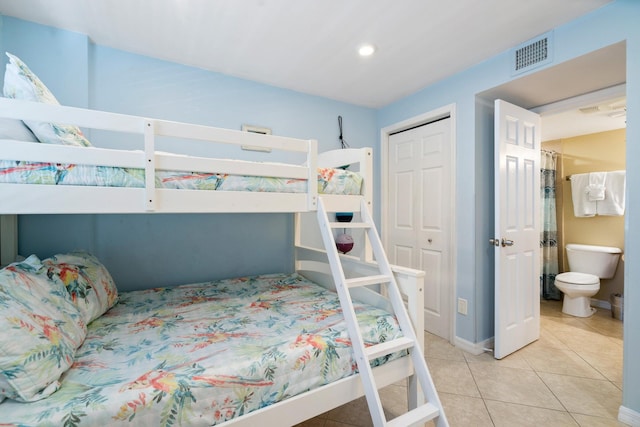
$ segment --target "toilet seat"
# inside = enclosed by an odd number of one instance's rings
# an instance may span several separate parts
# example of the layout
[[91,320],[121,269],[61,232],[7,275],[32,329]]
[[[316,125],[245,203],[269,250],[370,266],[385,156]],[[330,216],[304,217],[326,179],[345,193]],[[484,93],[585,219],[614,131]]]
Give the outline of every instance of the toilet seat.
[[600,284],[600,280],[598,276],[591,274],[575,272],[567,272],[556,275],[555,280],[557,282],[561,282],[569,284],[580,285],[591,285]]

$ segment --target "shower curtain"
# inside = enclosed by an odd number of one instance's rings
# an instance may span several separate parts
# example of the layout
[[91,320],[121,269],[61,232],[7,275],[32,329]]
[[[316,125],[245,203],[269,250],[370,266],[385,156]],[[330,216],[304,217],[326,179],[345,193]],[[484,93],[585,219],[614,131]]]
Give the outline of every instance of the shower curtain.
[[542,150],[541,155],[541,225],[542,223],[540,240],[541,256],[541,268],[540,277],[542,298],[546,299],[561,300],[561,293],[555,285],[555,277],[558,273],[558,254],[557,233],[556,210],[556,161],[557,153]]

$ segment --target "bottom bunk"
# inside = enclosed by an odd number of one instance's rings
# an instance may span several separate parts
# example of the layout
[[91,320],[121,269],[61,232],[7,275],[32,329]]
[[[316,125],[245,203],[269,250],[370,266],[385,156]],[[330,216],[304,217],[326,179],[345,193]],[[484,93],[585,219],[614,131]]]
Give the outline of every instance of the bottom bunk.
[[[363,395],[337,294],[297,274],[275,274],[121,293],[115,303],[117,290],[104,266],[87,253],[55,256],[43,261],[33,257],[0,271],[0,301],[3,325],[16,333],[2,334],[0,397],[8,397],[0,405],[0,425],[218,425],[292,425]],[[357,303],[356,310],[367,344],[385,341],[401,335],[395,318],[384,309],[385,303],[378,294],[364,289],[368,303]],[[396,354],[372,361],[383,385],[408,376],[412,367],[408,357]],[[409,272],[413,294],[408,301],[421,300],[420,272]],[[299,262],[317,271],[326,269],[320,261]],[[61,376],[35,387],[34,382],[58,372]],[[51,312],[53,303],[64,306],[64,317]],[[21,363],[9,363],[10,353],[23,357]],[[79,308],[76,316],[69,304]],[[311,258],[321,256],[308,251]],[[315,279],[321,273],[309,273]]]

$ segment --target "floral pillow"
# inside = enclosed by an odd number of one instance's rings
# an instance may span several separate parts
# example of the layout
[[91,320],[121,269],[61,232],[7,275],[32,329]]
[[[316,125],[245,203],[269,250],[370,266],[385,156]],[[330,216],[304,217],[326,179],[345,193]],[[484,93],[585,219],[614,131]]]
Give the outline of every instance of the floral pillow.
[[75,252],[66,254],[59,254],[42,261],[48,277],[55,282],[65,286],[73,301],[87,324],[99,317],[108,310],[116,303],[118,295],[116,286],[110,274],[94,255],[83,252]]
[[[56,105],[60,105],[55,97],[36,75],[17,57],[11,54],[7,53],[10,61],[6,67],[3,92],[5,97],[39,102]],[[82,132],[78,127],[71,125],[33,121],[24,121],[41,143],[58,144],[86,147],[91,146],[90,142],[85,138]]]
[[0,271],[0,362],[0,400],[5,397],[24,402],[35,401],[47,397],[60,387],[59,378],[73,363],[76,349],[81,345],[86,335],[86,325],[78,310],[72,303],[66,290],[61,286],[48,280],[42,263],[36,256],[32,255],[24,261],[10,265]]

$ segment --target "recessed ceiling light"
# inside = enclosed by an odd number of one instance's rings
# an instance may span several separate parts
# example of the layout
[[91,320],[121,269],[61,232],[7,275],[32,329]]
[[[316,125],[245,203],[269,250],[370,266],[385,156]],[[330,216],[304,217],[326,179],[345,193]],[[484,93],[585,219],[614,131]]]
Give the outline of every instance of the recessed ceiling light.
[[362,56],[366,57],[367,56],[371,56],[375,51],[376,50],[374,46],[370,44],[365,44],[360,47],[358,51],[359,55]]

